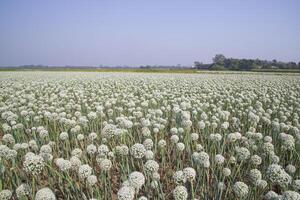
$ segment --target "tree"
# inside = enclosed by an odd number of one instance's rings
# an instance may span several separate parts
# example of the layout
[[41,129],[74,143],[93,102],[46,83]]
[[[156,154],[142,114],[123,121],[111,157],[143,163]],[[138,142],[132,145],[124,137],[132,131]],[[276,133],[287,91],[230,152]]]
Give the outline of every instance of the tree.
[[210,70],[216,70],[217,71],[226,70],[226,69],[223,65],[213,64],[210,68]]
[[220,54],[216,54],[214,58],[213,59],[213,63],[215,64],[222,65],[223,67],[226,57],[224,55]]
[[287,68],[290,69],[296,69],[297,68],[297,64],[294,62],[288,62],[287,64]]
[[194,66],[196,69],[200,69],[201,65],[201,63],[197,61],[194,62]]

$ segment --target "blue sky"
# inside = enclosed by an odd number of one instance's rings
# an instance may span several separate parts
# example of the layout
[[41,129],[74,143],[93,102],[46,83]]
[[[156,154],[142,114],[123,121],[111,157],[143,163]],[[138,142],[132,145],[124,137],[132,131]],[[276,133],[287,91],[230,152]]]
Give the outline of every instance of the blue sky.
[[129,65],[136,66],[148,64],[153,65],[157,64],[168,65],[174,64],[191,65],[194,61],[211,62],[211,58],[217,53],[222,53],[227,57],[273,59],[300,62],[300,0],[294,0],[141,0],[20,0],[0,0],[0,66],[31,64],[56,65]]

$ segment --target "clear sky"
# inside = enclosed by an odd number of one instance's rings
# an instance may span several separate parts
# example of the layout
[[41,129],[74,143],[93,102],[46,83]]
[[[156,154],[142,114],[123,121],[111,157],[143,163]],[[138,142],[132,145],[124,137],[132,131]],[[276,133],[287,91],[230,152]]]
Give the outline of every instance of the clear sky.
[[211,62],[211,58],[217,53],[222,53],[227,57],[273,59],[300,62],[300,0],[294,0],[0,0],[0,66],[32,64],[55,65],[129,65],[136,66],[148,64],[152,65],[159,64],[166,65],[173,64],[192,65],[193,61]]

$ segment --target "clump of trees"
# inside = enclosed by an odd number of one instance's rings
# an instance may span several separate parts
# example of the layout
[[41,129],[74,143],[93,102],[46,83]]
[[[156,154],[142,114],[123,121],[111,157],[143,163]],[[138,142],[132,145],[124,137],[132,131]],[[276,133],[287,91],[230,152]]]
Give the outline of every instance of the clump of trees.
[[194,62],[194,65],[196,69],[200,69],[219,70],[246,70],[267,69],[300,69],[300,61],[298,64],[295,62],[283,62],[275,60],[275,59],[271,61],[266,60],[254,59],[247,59],[227,58],[221,54],[217,54],[213,59],[213,63],[209,64],[204,64],[198,61]]

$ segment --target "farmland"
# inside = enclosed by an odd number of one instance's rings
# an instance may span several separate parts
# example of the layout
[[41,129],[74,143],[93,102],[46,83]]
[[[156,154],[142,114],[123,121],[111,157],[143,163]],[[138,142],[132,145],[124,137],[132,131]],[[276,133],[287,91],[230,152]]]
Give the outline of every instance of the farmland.
[[95,72],[33,71],[0,71],[0,199],[42,200],[71,199],[117,199],[122,200],[173,199],[177,200],[194,199],[233,199],[300,200],[300,75],[285,73],[212,73],[199,73],[194,70],[192,74],[174,73]]

